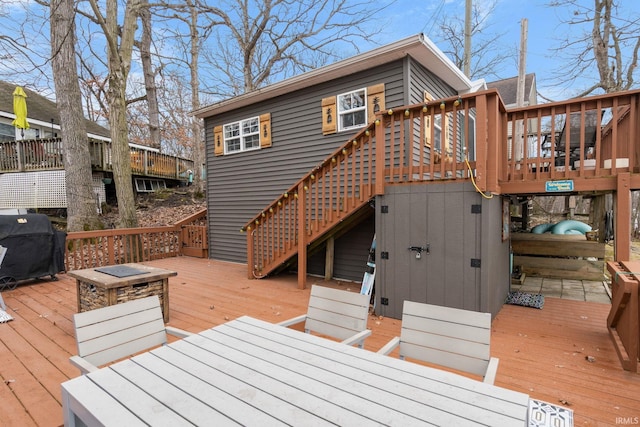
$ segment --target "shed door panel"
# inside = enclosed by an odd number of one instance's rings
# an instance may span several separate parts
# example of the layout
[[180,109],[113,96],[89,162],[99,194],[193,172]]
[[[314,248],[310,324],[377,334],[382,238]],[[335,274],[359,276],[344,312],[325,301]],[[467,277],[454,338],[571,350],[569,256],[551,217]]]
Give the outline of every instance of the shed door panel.
[[[480,203],[477,194],[463,190],[463,186],[443,185],[397,187],[388,191],[379,204],[388,206],[388,214],[383,214],[378,208],[379,252],[388,252],[389,260],[379,259],[376,297],[380,314],[395,318],[401,318],[403,301],[407,300],[472,310],[479,310],[480,269],[471,266],[471,259],[480,259],[480,214],[472,214],[472,205]],[[429,253],[423,252],[419,260],[409,246],[429,246]],[[388,299],[388,305],[382,305],[381,297]]]

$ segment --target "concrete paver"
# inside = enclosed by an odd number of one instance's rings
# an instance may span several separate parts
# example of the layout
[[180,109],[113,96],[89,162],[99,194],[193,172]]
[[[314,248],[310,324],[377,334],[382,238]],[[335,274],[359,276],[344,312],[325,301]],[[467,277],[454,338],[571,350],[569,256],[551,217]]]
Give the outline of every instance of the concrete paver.
[[603,303],[610,303],[611,301],[606,288],[606,282],[598,281],[547,278],[543,277],[532,277],[526,276],[523,284],[512,283],[511,290],[543,295],[551,297]]

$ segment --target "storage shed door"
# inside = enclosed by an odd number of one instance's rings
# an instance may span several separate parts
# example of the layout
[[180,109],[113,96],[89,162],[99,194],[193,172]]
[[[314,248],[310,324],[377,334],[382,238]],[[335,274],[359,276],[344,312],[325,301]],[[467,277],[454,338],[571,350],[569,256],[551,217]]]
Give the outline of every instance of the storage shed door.
[[480,310],[480,268],[472,260],[480,260],[481,213],[473,213],[481,202],[479,195],[456,184],[440,185],[387,186],[386,194],[377,201],[376,216],[376,230],[378,234],[378,252],[376,286],[377,312],[387,317],[401,318],[403,301],[407,300],[472,310]]

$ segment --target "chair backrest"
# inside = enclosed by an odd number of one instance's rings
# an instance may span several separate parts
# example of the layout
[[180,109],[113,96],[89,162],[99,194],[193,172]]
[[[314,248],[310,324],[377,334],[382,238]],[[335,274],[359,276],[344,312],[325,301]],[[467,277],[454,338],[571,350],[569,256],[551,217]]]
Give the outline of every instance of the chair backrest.
[[485,375],[490,359],[491,314],[427,304],[405,301],[403,307],[400,343],[400,356],[412,358],[483,376]]
[[370,296],[352,292],[314,285],[311,290],[305,326],[305,331],[312,331],[344,340],[358,333],[367,329],[367,324]]
[[167,342],[166,332],[158,295],[148,297],[80,313],[74,314],[74,322],[78,351],[78,355],[92,364],[98,366],[120,359]]

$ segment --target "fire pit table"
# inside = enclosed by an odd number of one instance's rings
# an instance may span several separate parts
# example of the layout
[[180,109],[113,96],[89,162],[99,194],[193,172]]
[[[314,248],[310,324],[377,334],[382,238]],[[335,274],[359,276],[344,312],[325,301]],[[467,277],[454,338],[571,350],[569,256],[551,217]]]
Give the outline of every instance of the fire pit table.
[[177,276],[176,272],[134,263],[71,271],[66,274],[76,279],[78,311],[83,312],[153,295],[159,296],[165,324],[169,322],[169,288],[168,277]]

